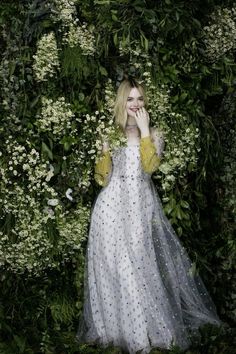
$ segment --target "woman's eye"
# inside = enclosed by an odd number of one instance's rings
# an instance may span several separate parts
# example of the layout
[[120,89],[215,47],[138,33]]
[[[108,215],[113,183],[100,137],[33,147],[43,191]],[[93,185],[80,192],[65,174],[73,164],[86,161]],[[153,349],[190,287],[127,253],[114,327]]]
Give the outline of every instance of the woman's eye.
[[[140,101],[144,101],[145,100],[141,97],[137,99]],[[127,99],[127,101],[132,101],[134,99],[130,97],[130,98]]]

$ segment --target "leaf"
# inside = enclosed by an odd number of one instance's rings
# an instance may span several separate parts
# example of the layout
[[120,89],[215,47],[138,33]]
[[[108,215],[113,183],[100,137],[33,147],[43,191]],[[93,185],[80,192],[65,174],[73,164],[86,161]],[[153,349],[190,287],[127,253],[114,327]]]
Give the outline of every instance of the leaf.
[[148,52],[149,46],[149,42],[147,38],[145,36],[144,41],[145,50]]
[[41,23],[41,26],[44,28],[50,28],[52,25],[52,21],[47,19],[45,21],[44,19]]
[[137,12],[142,12],[145,10],[143,8],[139,6],[136,6],[134,7]]
[[64,147],[63,145],[65,151],[68,152],[70,150],[71,144],[69,141],[65,141],[64,143]]
[[183,200],[181,200],[180,204],[183,208],[188,209],[190,208],[189,203]]
[[112,19],[114,22],[118,21],[118,19],[116,15],[114,14],[112,14]]
[[179,226],[177,229],[177,232],[180,237],[183,233],[183,231],[182,227]]
[[113,37],[113,41],[116,47],[118,44],[118,34],[116,31]]
[[78,96],[79,101],[84,101],[85,97],[84,93],[80,92]]
[[66,171],[67,167],[67,163],[66,160],[63,160],[62,165],[61,164],[62,171]]
[[183,219],[182,214],[182,212],[179,206],[177,205],[175,209],[176,217],[180,220],[182,220]]
[[40,98],[40,95],[39,95],[37,96],[36,97],[36,98],[32,100],[31,105],[30,103],[30,108],[33,108],[38,102]]
[[167,215],[171,215],[169,214],[171,213],[173,209],[169,203],[166,205],[165,204],[164,210]]
[[53,148],[53,141],[50,137],[48,140],[49,142],[51,152]]
[[192,20],[197,26],[197,27],[201,28],[201,22],[195,18],[192,19]]
[[101,5],[110,5],[110,0],[95,0],[94,3],[94,4]]
[[180,97],[180,100],[184,101],[185,99],[188,95],[188,93],[184,92],[180,95],[179,99]]
[[180,18],[179,14],[180,13],[176,11],[175,14],[176,19],[178,22]]
[[11,62],[9,66],[9,76],[12,76],[14,73],[16,67],[16,63],[15,62]]
[[68,136],[64,136],[62,140],[61,138],[60,144],[62,144],[65,151],[69,151],[72,145],[72,144],[76,142],[76,139],[74,137]]
[[42,143],[42,152],[46,154],[49,158],[49,159],[53,160],[53,154],[52,152],[47,145],[43,142]]
[[108,75],[107,71],[102,65],[101,67],[100,65],[99,70],[102,75],[107,77]]
[[16,335],[13,336],[13,337],[19,349],[19,353],[24,353],[25,351],[25,349],[26,339],[22,337],[20,337]]

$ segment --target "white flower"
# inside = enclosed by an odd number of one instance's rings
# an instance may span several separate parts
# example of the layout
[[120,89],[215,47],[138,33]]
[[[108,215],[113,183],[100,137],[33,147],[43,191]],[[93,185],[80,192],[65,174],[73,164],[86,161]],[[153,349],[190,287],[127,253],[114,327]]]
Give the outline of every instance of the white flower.
[[96,49],[95,46],[95,41],[94,28],[92,27],[88,28],[86,23],[81,26],[71,24],[68,31],[64,34],[63,38],[63,42],[73,48],[74,47],[79,45],[82,51],[83,56],[84,55],[92,55],[94,54]]
[[50,169],[47,175],[46,180],[47,182],[50,181],[51,177],[52,178],[54,174],[54,168],[50,163],[50,167],[49,165]]
[[59,204],[59,200],[57,199],[48,199],[48,200],[47,204],[51,206],[55,206]]
[[51,216],[55,215],[54,214],[54,212],[52,208],[46,207],[43,209],[44,213],[45,213]]
[[55,8],[52,14],[52,18],[54,22],[62,21],[62,25],[63,27],[68,25],[72,23],[74,19],[74,14],[75,16],[76,12],[75,0],[69,0],[71,1],[65,0],[53,0],[53,1]]
[[55,75],[56,71],[60,67],[59,61],[57,44],[54,32],[49,32],[51,33],[43,35],[37,44],[37,52],[33,57],[34,59],[33,68],[35,75],[37,81],[46,81]]
[[44,96],[42,98],[42,105],[41,114],[38,116],[37,125],[40,131],[48,131],[52,132],[56,136],[61,137],[65,132],[70,121],[74,116],[74,114],[70,108],[70,104],[66,102],[64,97],[59,97],[57,100],[53,101]]
[[71,188],[68,188],[66,192],[66,197],[71,201],[73,201],[73,197],[71,196],[72,190]]
[[208,25],[203,28],[204,34],[204,38],[205,48],[204,52],[207,59],[212,62],[216,61],[226,53],[236,49],[236,18],[235,14],[236,10],[235,4],[231,9],[225,8],[216,7],[214,11],[210,16],[210,21]]

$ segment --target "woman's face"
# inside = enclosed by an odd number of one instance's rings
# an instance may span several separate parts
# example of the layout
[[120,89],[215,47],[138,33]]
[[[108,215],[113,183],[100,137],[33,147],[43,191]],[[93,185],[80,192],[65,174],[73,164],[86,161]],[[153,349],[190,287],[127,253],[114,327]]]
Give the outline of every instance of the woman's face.
[[135,117],[135,113],[142,107],[144,107],[144,99],[142,95],[139,90],[135,87],[136,88],[132,88],[127,99],[126,108],[128,116]]

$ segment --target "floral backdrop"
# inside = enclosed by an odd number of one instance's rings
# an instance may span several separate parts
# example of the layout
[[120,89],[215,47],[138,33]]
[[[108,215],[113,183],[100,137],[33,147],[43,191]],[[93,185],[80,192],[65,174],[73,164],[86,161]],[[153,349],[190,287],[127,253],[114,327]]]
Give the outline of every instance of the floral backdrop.
[[[104,349],[77,345],[74,339],[83,300],[83,276],[85,251],[92,205],[100,187],[94,181],[94,163],[100,157],[102,137],[110,138],[111,148],[124,144],[125,140],[114,125],[112,108],[117,87],[125,75],[133,75],[146,87],[152,126],[158,126],[164,133],[166,146],[160,170],[152,176],[160,195],[165,212],[193,260],[193,270],[200,273],[208,288],[226,325],[220,332],[210,328],[203,330],[201,339],[188,353],[231,353],[235,321],[235,260],[236,164],[235,160],[236,144],[236,64],[235,60],[236,40],[236,6],[234,1],[199,0],[192,2],[181,0],[144,1],[81,0],[3,0],[0,5],[0,45],[1,49],[0,74],[1,91],[0,160],[0,276],[1,282],[0,325],[4,335],[0,343],[0,353],[104,353]],[[118,353],[117,348],[108,348],[107,353]],[[176,347],[171,353],[180,353]]]

